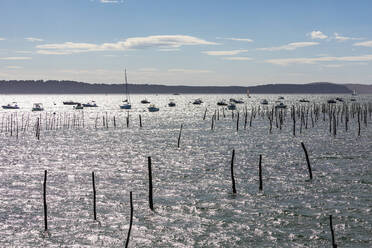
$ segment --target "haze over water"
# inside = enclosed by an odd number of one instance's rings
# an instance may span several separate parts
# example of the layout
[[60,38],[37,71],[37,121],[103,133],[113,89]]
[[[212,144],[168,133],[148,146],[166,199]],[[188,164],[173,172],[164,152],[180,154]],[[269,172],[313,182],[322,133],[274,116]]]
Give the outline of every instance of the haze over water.
[[[269,120],[258,115],[244,131],[244,106],[248,107],[248,119],[253,106],[257,107],[262,98],[268,99],[270,108],[279,95],[255,95],[248,99],[242,95],[133,95],[129,128],[125,125],[128,111],[118,109],[124,96],[118,95],[1,95],[1,105],[17,100],[21,110],[0,110],[0,119],[4,123],[11,113],[17,113],[18,120],[30,118],[29,131],[19,131],[18,139],[2,129],[0,136],[1,147],[0,166],[0,246],[26,246],[121,247],[125,244],[129,221],[129,192],[133,191],[134,219],[129,247],[331,247],[329,215],[333,215],[336,243],[341,247],[368,247],[372,245],[371,189],[372,179],[372,144],[371,119],[368,115],[368,125],[361,124],[361,137],[357,136],[357,123],[355,119],[350,120],[348,133],[343,123],[339,123],[336,138],[329,131],[328,115],[324,123],[322,114],[315,126],[299,131],[300,123],[298,119],[296,137],[292,133],[292,122],[289,108],[283,130],[274,127],[269,135]],[[53,114],[81,118],[84,111],[84,127],[45,130],[45,117],[50,118]],[[211,118],[217,108],[216,101],[232,97],[245,99],[246,103],[237,106],[233,120],[231,111],[225,110],[225,118],[221,107],[215,129],[211,131]],[[303,97],[314,103],[322,103],[337,95],[283,95],[285,104],[290,106]],[[147,156],[152,157],[155,212],[148,209],[148,185]],[[47,192],[49,231],[44,233],[42,188],[44,170],[48,170]],[[94,99],[100,107],[80,110],[61,104],[68,99],[84,103]],[[96,175],[98,223],[93,220],[91,171]],[[235,149],[235,174],[237,194],[232,194],[230,171],[231,153]],[[310,182],[301,141],[306,145],[315,178]],[[258,162],[260,153],[263,158],[263,192],[258,191]],[[160,108],[159,112],[149,113],[140,100],[146,98]],[[40,115],[42,120],[40,140],[36,140],[33,126]],[[30,112],[33,102],[44,102],[45,111],[37,113]],[[356,96],[358,102],[372,102],[372,95]],[[176,146],[181,123],[183,127],[180,148]],[[190,103],[198,97],[205,102],[199,106]],[[166,106],[170,99],[174,99],[178,106],[171,108]],[[102,127],[102,119],[107,114],[109,127]],[[236,131],[237,110],[240,114],[239,131]],[[139,113],[144,127],[139,127]],[[202,116],[208,107],[205,121]],[[350,96],[341,96],[348,102]],[[112,121],[115,115],[116,129]]]

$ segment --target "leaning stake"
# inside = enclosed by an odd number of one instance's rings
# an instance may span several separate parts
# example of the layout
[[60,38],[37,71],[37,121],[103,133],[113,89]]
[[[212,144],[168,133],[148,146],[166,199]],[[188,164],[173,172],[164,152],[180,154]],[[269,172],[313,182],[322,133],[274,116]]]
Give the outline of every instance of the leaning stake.
[[233,168],[234,164],[235,151],[233,148],[231,163],[231,173],[232,187],[234,195],[236,192],[237,194],[235,184],[234,172]]
[[149,206],[152,211],[154,210],[153,205],[153,191],[152,178],[151,161],[151,157],[148,157],[148,166],[149,182]]
[[129,243],[130,235],[132,227],[133,219],[133,207],[132,196],[132,192],[130,192],[130,221],[129,228],[127,236],[126,245],[125,243],[125,248],[127,248]]
[[263,189],[262,174],[262,165],[261,167],[262,161],[262,155],[260,155],[259,160],[259,190],[262,191]]
[[49,230],[48,229],[47,216],[47,211],[46,194],[46,188],[47,174],[47,170],[45,170],[44,179],[43,189],[43,193],[44,209],[44,217],[45,231]]
[[308,156],[308,155],[307,151],[303,142],[301,142],[302,147],[305,153],[307,163],[310,179],[311,181],[313,177],[312,175],[312,171],[310,163]]
[[95,179],[94,172],[92,172],[92,177],[93,193],[93,206],[94,216],[94,220],[96,220],[96,194],[95,183]]
[[332,219],[332,215],[329,216],[330,218],[329,217],[330,221],[330,225],[332,240],[332,246],[333,248],[337,248],[337,244],[335,242],[334,232],[333,228]]
[[179,133],[177,146],[179,149],[180,145],[181,136],[183,125],[182,123],[180,129]]

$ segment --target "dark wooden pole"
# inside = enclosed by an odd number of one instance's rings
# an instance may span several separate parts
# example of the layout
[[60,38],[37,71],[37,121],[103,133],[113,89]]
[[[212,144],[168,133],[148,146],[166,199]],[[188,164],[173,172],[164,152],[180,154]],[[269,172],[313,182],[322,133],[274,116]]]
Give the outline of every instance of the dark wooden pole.
[[132,229],[133,217],[133,207],[132,196],[132,192],[130,192],[130,221],[129,228],[127,236],[126,245],[125,243],[125,248],[127,248],[129,244],[131,229]]
[[148,166],[149,182],[149,206],[152,211],[154,210],[153,203],[153,193],[152,176],[151,161],[151,157],[148,157]]
[[235,185],[234,170],[233,168],[234,166],[235,150],[234,151],[234,148],[232,152],[231,167],[231,173],[232,187],[234,195],[236,192],[237,194]]
[[263,189],[262,174],[262,168],[261,163],[262,165],[262,155],[260,155],[259,158],[259,190],[262,191]]
[[330,215],[329,218],[330,222],[330,226],[332,239],[332,248],[337,248],[337,244],[335,242],[334,232],[333,228],[332,219],[332,215]]
[[313,177],[312,175],[312,171],[308,155],[306,148],[303,142],[301,142],[301,145],[304,151],[307,163],[309,174],[310,179],[311,181]]
[[140,114],[139,116],[139,123],[141,129],[142,127],[142,119]]
[[94,216],[94,220],[98,219],[97,218],[96,211],[96,196],[95,181],[95,176],[93,171],[92,174],[92,178],[93,194],[93,206]]
[[177,146],[179,149],[180,145],[181,136],[183,125],[182,123],[180,129],[179,133]]
[[46,194],[46,190],[47,174],[47,170],[45,170],[44,176],[43,193],[44,209],[44,217],[45,231],[49,230],[48,229],[47,214],[47,209]]

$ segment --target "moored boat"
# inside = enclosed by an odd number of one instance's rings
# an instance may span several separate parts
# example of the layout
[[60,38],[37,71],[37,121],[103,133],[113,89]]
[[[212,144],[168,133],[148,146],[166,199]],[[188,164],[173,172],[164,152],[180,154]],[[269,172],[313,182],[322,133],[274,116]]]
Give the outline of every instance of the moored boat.
[[199,105],[203,103],[204,102],[200,99],[195,99],[193,102],[194,105]]
[[159,111],[159,107],[158,109],[154,104],[151,104],[148,108],[149,112],[155,112]]
[[95,101],[92,101],[85,104],[82,104],[83,107],[98,107],[98,106]]
[[176,106],[176,102],[175,104],[174,100],[171,99],[169,103],[168,104],[169,107],[175,107]]
[[142,102],[140,103],[145,104],[149,104],[150,102],[146,99],[140,101]]
[[280,102],[279,104],[274,107],[277,108],[287,108],[287,105],[283,104],[285,103]]
[[73,106],[73,108],[79,110],[79,109],[83,109],[85,107],[80,103],[79,103],[75,106]]
[[264,105],[267,105],[268,103],[269,102],[265,99],[263,99],[260,103]]
[[223,100],[221,100],[217,102],[217,105],[220,106],[227,106],[228,104]]
[[120,109],[131,109],[131,105],[129,95],[129,93],[127,79],[126,68],[125,71],[125,84],[126,98],[127,99],[123,100],[123,103],[124,104],[120,105]]
[[78,103],[79,102],[69,101],[64,101],[63,104],[66,105],[77,105]]
[[43,104],[41,103],[34,103],[32,109],[32,111],[43,111],[44,109]]
[[230,110],[235,110],[236,109],[236,105],[233,103],[231,103],[226,107]]
[[5,105],[2,106],[3,109],[19,109],[19,107],[16,102],[13,102],[13,103]]

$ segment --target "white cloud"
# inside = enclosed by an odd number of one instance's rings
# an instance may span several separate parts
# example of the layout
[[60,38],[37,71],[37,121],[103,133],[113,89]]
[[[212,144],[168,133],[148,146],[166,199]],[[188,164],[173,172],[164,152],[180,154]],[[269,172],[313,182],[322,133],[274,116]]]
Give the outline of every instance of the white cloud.
[[212,56],[227,56],[236,55],[241,53],[248,52],[248,50],[230,50],[228,51],[202,51],[202,53]]
[[8,66],[5,68],[12,69],[21,69],[24,67],[18,66]]
[[248,42],[253,42],[253,40],[248,38],[225,38],[223,39],[235,41]]
[[313,32],[306,34],[312,38],[310,39],[324,39],[328,38],[328,36],[324,34],[320,31],[311,31]]
[[0,60],[30,60],[33,58],[29,57],[0,57]]
[[359,46],[368,47],[372,47],[372,40],[370,41],[359,42],[354,44],[352,45],[354,46]]
[[327,64],[322,66],[325,66],[323,67],[332,68],[339,68],[345,66],[341,64]]
[[15,53],[24,54],[32,54],[32,51],[15,51]]
[[106,51],[121,51],[133,49],[142,49],[154,47],[164,49],[168,48],[173,49],[178,48],[182,46],[203,45],[216,45],[219,43],[211,42],[207,41],[196,37],[184,35],[158,35],[154,36],[140,37],[135,37],[129,38],[124,41],[120,41],[115,43],[105,43],[101,44],[85,43],[79,43],[69,42],[53,44],[47,44],[35,46],[40,50],[36,51],[41,54],[68,54],[85,52]]
[[253,60],[253,58],[247,57],[227,57],[223,58],[224,60],[239,61],[249,61]]
[[349,37],[343,36],[337,33],[334,33],[334,39],[338,40],[336,41],[340,41],[343,42],[341,41],[354,40],[359,40],[363,38],[359,38]]
[[286,45],[274,47],[261,48],[257,48],[257,50],[266,51],[272,51],[289,50],[294,50],[298,48],[308,47],[311,46],[317,45],[320,43],[318,42],[294,42]]
[[210,73],[213,71],[208,70],[204,70],[192,69],[169,69],[168,72],[174,72],[189,73]]
[[325,57],[305,58],[294,58],[274,59],[270,59],[265,62],[277,65],[286,66],[292,64],[315,64],[318,62],[330,62],[334,61],[353,62],[372,61],[372,54],[367,54],[369,55],[353,56],[333,57]]
[[44,41],[44,40],[40,38],[28,37],[27,38],[23,38],[26,40],[32,42],[39,42]]
[[140,72],[154,72],[159,71],[155,68],[141,68],[137,70]]
[[120,1],[116,0],[100,0],[101,3],[117,3]]
[[5,38],[0,37],[0,41],[5,40]]

